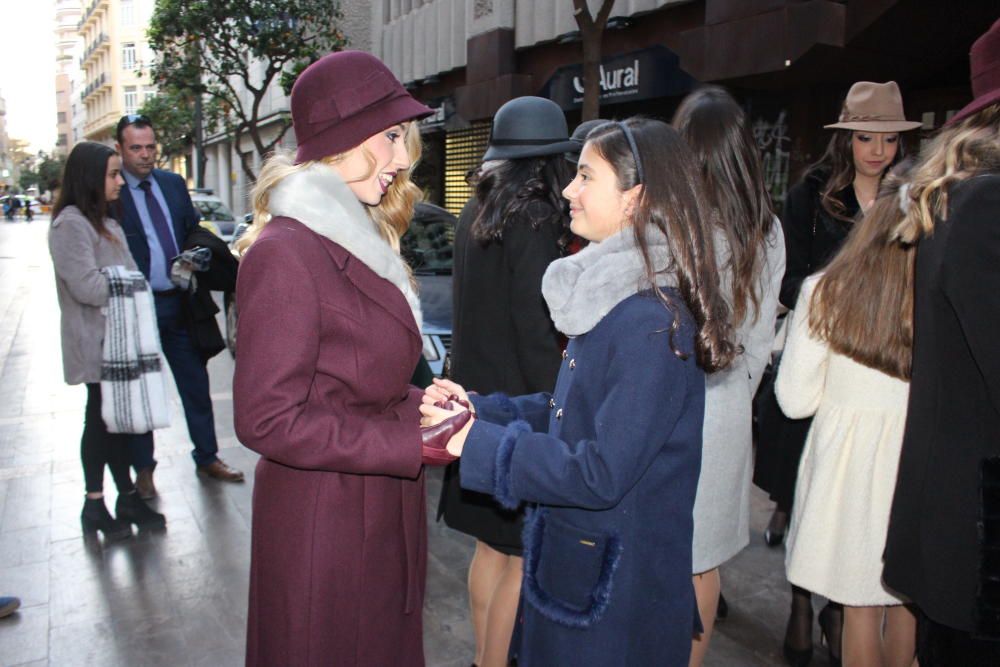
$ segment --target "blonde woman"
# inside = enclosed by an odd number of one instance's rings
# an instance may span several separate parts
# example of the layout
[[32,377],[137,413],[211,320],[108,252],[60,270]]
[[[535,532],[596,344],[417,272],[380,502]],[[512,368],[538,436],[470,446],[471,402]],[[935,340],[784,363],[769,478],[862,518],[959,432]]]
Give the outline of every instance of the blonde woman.
[[914,341],[912,382],[897,483],[890,518],[883,575],[886,583],[919,606],[918,657],[921,665],[1000,665],[1000,563],[996,529],[1000,508],[1000,357],[996,333],[1000,325],[1000,87],[1000,25],[999,21],[971,47],[972,100],[924,150],[908,193],[909,211],[900,228],[901,238],[918,243],[914,289]]
[[245,242],[237,290],[241,332],[234,383],[234,423],[241,442],[262,455],[255,474],[247,665],[326,665],[343,661],[361,665],[423,665],[421,618],[426,564],[426,522],[422,446],[418,407],[422,393],[408,384],[422,350],[420,306],[398,248],[418,192],[406,175],[419,151],[419,136],[413,120],[431,112],[411,97],[381,62],[369,54],[349,51],[327,55],[302,72],[292,92],[291,105],[298,150],[295,156],[274,156],[263,169],[253,192],[255,223]]

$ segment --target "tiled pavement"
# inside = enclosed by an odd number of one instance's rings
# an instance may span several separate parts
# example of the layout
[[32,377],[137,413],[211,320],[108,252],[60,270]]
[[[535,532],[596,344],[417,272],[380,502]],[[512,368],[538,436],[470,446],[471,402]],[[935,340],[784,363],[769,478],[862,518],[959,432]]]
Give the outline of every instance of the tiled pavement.
[[[257,456],[240,446],[233,435],[231,381],[233,362],[225,352],[210,363],[221,455],[228,463],[249,473],[247,483],[236,485],[203,480],[195,475],[178,399],[173,395],[173,427],[157,433],[157,484],[161,495],[154,505],[168,517],[166,531],[143,534],[106,548],[82,538],[79,521],[83,492],[79,447],[85,389],[63,384],[59,346],[59,316],[45,240],[46,218],[32,223],[0,223],[0,595],[19,595],[23,603],[19,612],[0,621],[0,665],[242,665],[245,630],[252,470]],[[724,589],[732,613],[718,627],[708,665],[780,665],[780,637],[789,597],[783,580],[782,551],[764,548],[761,533],[770,507],[759,493],[754,498],[752,545],[723,569]],[[428,666],[468,666],[472,656],[471,629],[466,617],[465,576],[472,543],[465,537],[432,522],[425,622],[425,650]],[[441,476],[431,473],[429,504],[435,504]],[[109,506],[114,501],[113,485],[108,474]]]

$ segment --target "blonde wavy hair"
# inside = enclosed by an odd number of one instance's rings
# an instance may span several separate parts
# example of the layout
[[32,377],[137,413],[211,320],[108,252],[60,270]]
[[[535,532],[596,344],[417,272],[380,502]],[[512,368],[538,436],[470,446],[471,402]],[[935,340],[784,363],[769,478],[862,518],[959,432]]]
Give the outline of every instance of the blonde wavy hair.
[[949,127],[942,129],[921,152],[918,165],[913,173],[904,201],[905,216],[895,231],[894,237],[905,243],[913,243],[933,233],[936,219],[946,220],[948,210],[948,187],[983,171],[1000,169],[1000,104],[994,104]]
[[[422,191],[411,179],[411,175],[422,154],[422,144],[419,131],[415,122],[411,122],[405,131],[404,140],[411,163],[409,169],[398,172],[378,206],[364,206],[381,237],[398,253],[400,249],[400,239],[407,230],[412,217],[415,204],[422,199]],[[310,161],[294,164],[294,154],[289,151],[279,151],[272,155],[263,166],[251,192],[251,200],[253,211],[253,222],[236,243],[237,252],[242,255],[248,250],[272,218],[269,208],[269,198],[271,190],[289,176],[307,170],[318,161]],[[369,164],[369,171],[358,180],[368,179],[376,168],[376,159],[362,145],[360,148]],[[326,165],[334,165],[342,161],[349,155],[349,151],[319,160]]]

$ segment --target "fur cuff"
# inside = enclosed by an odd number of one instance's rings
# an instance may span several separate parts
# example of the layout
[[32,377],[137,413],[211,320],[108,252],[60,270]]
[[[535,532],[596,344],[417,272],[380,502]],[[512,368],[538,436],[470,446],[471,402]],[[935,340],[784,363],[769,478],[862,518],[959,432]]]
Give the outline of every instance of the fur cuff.
[[522,433],[531,433],[531,428],[525,421],[515,420],[506,427],[497,449],[494,470],[494,496],[503,508],[511,510],[517,509],[521,501],[513,495],[510,486],[510,472],[511,462],[517,440]]
[[503,392],[496,392],[486,396],[486,399],[495,402],[500,409],[504,411],[511,421],[522,419],[522,414],[513,401]]
[[979,524],[980,548],[980,576],[976,602],[976,635],[983,638],[995,639],[1000,638],[1000,456],[984,459],[981,465],[981,514]]

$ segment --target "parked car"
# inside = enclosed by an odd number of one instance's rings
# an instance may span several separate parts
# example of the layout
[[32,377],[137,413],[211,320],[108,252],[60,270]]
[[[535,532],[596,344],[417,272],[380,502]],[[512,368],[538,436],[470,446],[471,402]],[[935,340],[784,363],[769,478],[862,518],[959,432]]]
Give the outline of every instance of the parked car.
[[220,198],[214,195],[213,191],[209,189],[195,189],[190,191],[192,202],[200,215],[202,224],[228,242],[232,242],[235,229],[237,223],[232,212]]
[[[422,336],[423,342],[423,353],[435,375],[445,374],[452,340],[452,276],[454,237],[457,220],[450,212],[432,204],[422,202],[417,204],[408,232],[401,238],[401,254],[411,267],[417,280],[423,318]],[[226,292],[224,296],[227,347],[235,358],[237,336],[238,313],[234,294]],[[248,215],[235,227],[230,247],[242,236],[252,221],[252,215]]]

